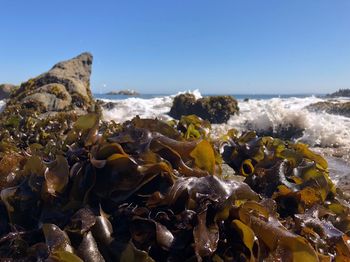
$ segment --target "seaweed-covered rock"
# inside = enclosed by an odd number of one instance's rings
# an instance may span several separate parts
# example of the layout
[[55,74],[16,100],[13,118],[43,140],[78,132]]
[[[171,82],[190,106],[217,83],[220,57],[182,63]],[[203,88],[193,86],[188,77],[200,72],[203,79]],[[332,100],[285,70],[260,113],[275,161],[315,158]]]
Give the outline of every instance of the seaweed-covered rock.
[[99,107],[94,101],[90,89],[90,79],[92,59],[92,55],[88,53],[84,53],[72,59],[56,64],[51,70],[25,82],[16,90],[12,92],[3,111],[0,114],[0,154],[2,150],[16,152],[27,147],[32,144],[38,143],[46,147],[53,147],[57,152],[64,145],[62,137],[71,129],[74,122],[78,116],[93,112],[99,113]]
[[16,86],[11,84],[0,84],[0,100],[9,98],[10,94],[15,90]]
[[188,94],[182,94],[175,97],[173,103],[171,110],[169,114],[173,117],[179,119],[184,115],[191,115],[193,114],[210,121],[212,123],[224,123],[228,121],[231,116],[238,113],[239,109],[237,102],[233,97],[229,96],[213,96],[196,99],[194,95],[186,93]]
[[311,111],[315,111],[319,112],[322,111],[331,114],[335,114],[342,115],[348,117],[350,117],[350,102],[337,102],[325,101],[323,102],[318,102],[307,106],[307,109]]
[[70,60],[64,61],[54,65],[52,69],[47,72],[42,74],[35,78],[31,79],[26,82],[21,84],[20,88],[12,95],[8,104],[9,108],[21,105],[30,108],[34,108],[37,113],[55,112],[76,110],[82,113],[86,113],[94,104],[90,88],[90,79],[92,60],[92,55],[88,53],[82,53],[82,54]]
[[333,97],[331,98],[338,97],[350,97],[350,89],[339,89],[339,90],[333,93],[327,95],[327,97]]

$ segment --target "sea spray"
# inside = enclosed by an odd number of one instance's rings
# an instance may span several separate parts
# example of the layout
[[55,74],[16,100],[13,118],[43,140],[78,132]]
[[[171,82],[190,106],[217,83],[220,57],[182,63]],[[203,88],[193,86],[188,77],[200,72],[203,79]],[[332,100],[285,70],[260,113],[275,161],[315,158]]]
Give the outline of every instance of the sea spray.
[[[343,116],[308,111],[305,107],[313,103],[323,101],[325,99],[312,96],[302,98],[298,97],[261,99],[249,99],[249,101],[239,100],[240,115],[231,117],[227,124],[213,125],[213,131],[214,135],[218,136],[232,127],[242,132],[248,129],[270,132],[284,126],[292,126],[303,131],[301,136],[296,138],[298,141],[306,143],[312,146],[327,147],[350,147],[350,119]],[[149,99],[135,98],[129,98],[122,100],[117,100],[103,99],[104,102],[112,102],[115,108],[103,110],[103,116],[105,120],[114,120],[117,122],[122,122],[129,120],[138,115],[142,118],[157,118],[165,120],[173,119],[168,114],[172,105],[172,101],[175,95],[163,96]],[[192,92],[197,97],[202,97],[197,89],[196,91]]]

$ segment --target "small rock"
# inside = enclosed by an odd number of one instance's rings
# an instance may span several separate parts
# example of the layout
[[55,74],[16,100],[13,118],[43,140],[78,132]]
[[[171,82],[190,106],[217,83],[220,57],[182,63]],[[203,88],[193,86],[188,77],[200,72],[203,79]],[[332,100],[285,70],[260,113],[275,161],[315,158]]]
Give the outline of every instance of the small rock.
[[15,85],[9,84],[0,84],[0,100],[4,99],[8,99],[13,91],[15,91],[17,87]]

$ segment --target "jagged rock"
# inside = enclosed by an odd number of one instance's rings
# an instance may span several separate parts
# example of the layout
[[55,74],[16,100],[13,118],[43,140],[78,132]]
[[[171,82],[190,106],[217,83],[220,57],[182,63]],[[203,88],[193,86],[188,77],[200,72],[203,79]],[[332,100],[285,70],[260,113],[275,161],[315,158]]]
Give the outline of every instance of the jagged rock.
[[0,87],[0,100],[9,98],[11,93],[17,88],[15,85],[9,84],[1,84]]
[[212,123],[224,123],[228,121],[231,116],[239,112],[239,108],[236,101],[233,97],[229,96],[213,96],[196,99],[194,95],[186,93],[188,94],[182,94],[175,97],[173,103],[171,110],[169,114],[176,119],[180,119],[182,115],[189,115],[194,114],[204,119],[208,120]]
[[94,105],[94,100],[93,100],[90,88],[90,80],[92,60],[93,60],[92,55],[88,53],[82,53],[82,54],[70,60],[60,62],[53,66],[51,70],[21,84],[20,88],[12,95],[8,103],[7,108],[15,107],[19,105],[28,108],[34,108],[38,114],[43,114],[75,110],[81,113],[89,111]]
[[350,97],[350,89],[339,89],[339,90],[333,93],[327,95],[327,97],[335,98],[336,97]]
[[325,112],[331,114],[344,115],[342,116],[350,117],[350,102],[336,102],[328,101],[324,101],[322,102],[318,102],[310,105],[306,107],[308,110],[312,111],[321,112]]

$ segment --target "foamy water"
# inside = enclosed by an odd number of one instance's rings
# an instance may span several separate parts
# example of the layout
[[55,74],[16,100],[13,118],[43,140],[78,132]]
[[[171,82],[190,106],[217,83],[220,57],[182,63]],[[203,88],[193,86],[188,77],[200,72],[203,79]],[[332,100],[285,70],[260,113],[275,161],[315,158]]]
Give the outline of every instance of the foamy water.
[[350,146],[350,119],[346,117],[319,112],[311,112],[304,108],[313,103],[323,101],[323,99],[314,97],[296,98],[275,98],[264,100],[250,100],[247,102],[240,101],[239,105],[240,109],[240,115],[231,117],[227,124],[220,127],[225,129],[232,126],[240,131],[244,131],[248,127],[255,130],[267,130],[272,129],[275,131],[281,126],[287,126],[291,125],[304,130],[303,136],[297,140],[313,146],[329,147],[346,146]]
[[[156,97],[151,99],[145,99],[133,97],[123,100],[100,99],[105,102],[112,102],[116,105],[113,109],[107,110],[103,110],[103,116],[105,120],[113,120],[117,122],[123,122],[127,120],[130,120],[137,115],[143,118],[156,118],[164,120],[172,119],[168,114],[172,105],[173,99],[176,95],[181,94],[187,92],[179,92],[178,94],[169,96]],[[197,99],[202,97],[198,90],[194,90],[192,93]]]
[[0,112],[1,112],[6,104],[7,103],[3,100],[0,100]]
[[[252,99],[248,101],[239,100],[240,111],[239,115],[232,116],[226,124],[213,125],[213,129],[214,133],[219,134],[225,133],[228,129],[234,128],[241,132],[249,128],[255,130],[272,130],[276,131],[279,127],[291,125],[304,130],[303,136],[296,140],[309,144],[310,146],[329,147],[350,147],[350,118],[319,112],[311,112],[304,108],[313,103],[324,101],[324,99],[311,96],[303,98],[292,97],[288,98]],[[150,99],[146,99],[135,97],[131,97],[123,100],[101,99],[105,102],[113,102],[114,109],[103,109],[103,116],[104,120],[113,120],[117,122],[123,122],[131,119],[137,115],[143,118],[158,118],[164,120],[172,119],[168,114],[172,104],[173,99],[177,94],[176,95],[155,97]],[[201,97],[200,91],[196,90],[192,92],[197,98]],[[0,112],[5,104],[4,100],[0,100]],[[349,100],[344,98],[338,100]]]
[[[329,147],[350,147],[350,118],[325,113],[313,112],[308,111],[305,107],[313,103],[324,101],[324,99],[311,96],[310,97],[300,98],[293,97],[289,98],[251,99],[246,102],[239,100],[240,113],[239,116],[232,116],[227,124],[213,125],[213,129],[216,134],[224,133],[231,128],[235,128],[241,132],[248,129],[261,130],[272,130],[276,131],[279,127],[291,125],[304,130],[303,136],[297,140],[306,143],[312,146]],[[108,100],[104,99],[105,102],[112,102],[116,105],[114,109],[103,111],[103,116],[105,120],[113,120],[120,122],[131,119],[137,115],[146,118],[156,118],[167,120],[172,118],[167,114],[170,110],[174,96],[153,97],[152,99],[130,98],[123,100]],[[195,90],[195,96],[200,97],[200,93]]]

